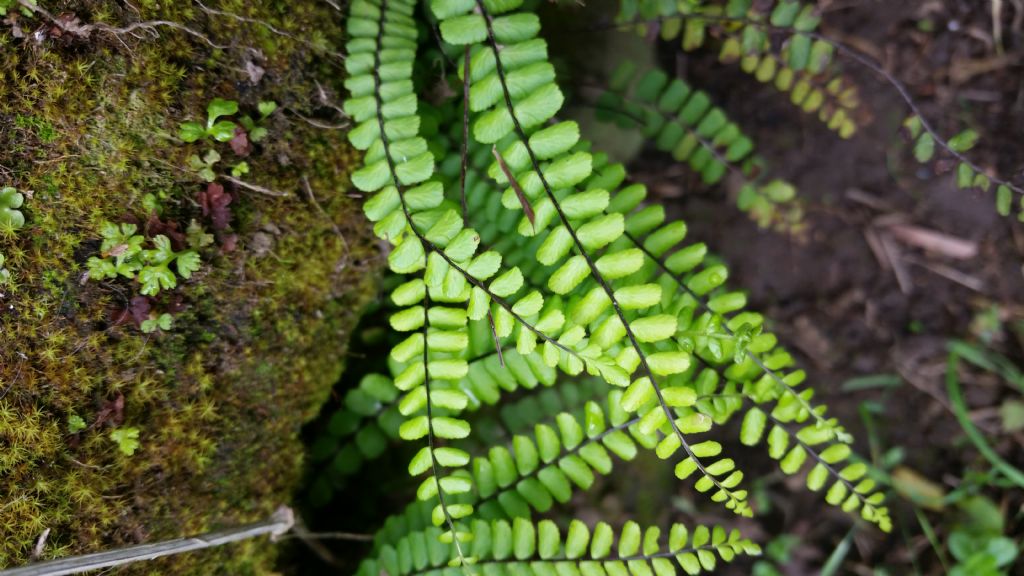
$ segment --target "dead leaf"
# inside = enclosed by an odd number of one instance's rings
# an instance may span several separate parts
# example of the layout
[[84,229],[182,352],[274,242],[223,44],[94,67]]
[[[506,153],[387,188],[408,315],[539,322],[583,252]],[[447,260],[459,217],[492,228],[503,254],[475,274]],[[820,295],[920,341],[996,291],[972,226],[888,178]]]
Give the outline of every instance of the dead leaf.
[[895,468],[891,476],[894,488],[902,495],[913,503],[925,508],[937,511],[943,510],[944,506],[945,491],[941,486],[911,469],[903,466]]
[[492,146],[492,152],[496,159],[499,166],[515,193],[522,207],[526,217],[533,227],[535,233],[536,232],[535,219],[535,215],[531,205],[524,192],[505,162],[499,151],[497,150],[496,146]]
[[978,254],[978,247],[976,243],[941,232],[905,224],[895,224],[888,228],[894,238],[905,244],[910,245],[951,258],[963,260],[973,259]]
[[245,64],[245,68],[248,75],[250,83],[254,85],[258,84],[264,75],[265,73],[265,69],[248,59]]

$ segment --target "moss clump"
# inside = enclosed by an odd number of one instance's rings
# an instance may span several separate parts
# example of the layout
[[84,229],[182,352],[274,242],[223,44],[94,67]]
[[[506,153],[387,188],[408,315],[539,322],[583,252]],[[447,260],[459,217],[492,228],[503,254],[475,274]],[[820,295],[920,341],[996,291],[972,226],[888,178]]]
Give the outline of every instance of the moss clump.
[[[353,155],[341,131],[323,128],[339,120],[330,96],[339,90],[341,63],[331,51],[342,35],[342,17],[326,1],[252,2],[233,0],[197,4],[148,0],[132,4],[85,0],[39,3],[50,12],[118,27],[145,20],[175,21],[195,32],[164,26],[131,34],[63,32],[40,16],[15,18],[0,25],[0,182],[25,194],[23,227],[0,229],[0,249],[10,276],[0,289],[0,568],[26,562],[41,531],[51,529],[43,559],[195,533],[264,518],[289,497],[300,475],[302,448],[296,436],[303,422],[314,416],[340,372],[348,334],[373,287],[378,254],[347,184]],[[190,279],[144,303],[146,308],[173,314],[174,328],[146,335],[131,318],[140,311],[138,283],[124,279],[89,281],[84,263],[99,250],[102,223],[133,221],[149,235],[182,233],[195,220],[195,234],[217,236],[201,249],[202,266]],[[258,192],[219,177],[230,197],[230,228],[214,227],[200,196],[207,186],[189,166],[188,157],[215,146],[211,143],[184,144],[175,137],[179,122],[203,118],[207,102],[216,97],[238,100],[243,110],[255,111],[258,101],[275,100],[281,108],[265,121],[269,134],[246,159],[251,171],[240,178],[265,190]],[[273,547],[249,543],[134,567],[142,573],[263,573],[272,567]],[[138,427],[140,446],[131,457],[120,452],[109,432],[120,427]],[[222,156],[235,160],[230,146],[216,143]]]

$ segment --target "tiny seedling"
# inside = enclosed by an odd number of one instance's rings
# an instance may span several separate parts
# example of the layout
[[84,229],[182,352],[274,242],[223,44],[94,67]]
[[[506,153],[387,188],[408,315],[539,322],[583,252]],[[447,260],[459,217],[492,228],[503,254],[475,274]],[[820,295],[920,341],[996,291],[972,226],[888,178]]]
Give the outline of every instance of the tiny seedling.
[[124,427],[112,430],[109,436],[117,445],[120,452],[126,456],[132,456],[140,444],[138,440],[139,434],[139,430],[134,427]]
[[200,177],[207,182],[213,182],[216,178],[216,174],[213,167],[221,160],[220,154],[212,149],[205,153],[202,158],[194,154],[188,157],[189,167],[197,172]]
[[186,240],[190,248],[197,250],[213,244],[215,239],[213,235],[206,232],[205,228],[194,219],[192,219],[189,224],[186,230]]
[[67,425],[69,433],[74,434],[78,433],[86,428],[86,423],[82,417],[76,414],[70,414],[67,419]]
[[245,161],[241,161],[234,166],[231,171],[231,175],[236,178],[240,177],[249,173],[250,169],[249,164]]
[[255,120],[247,115],[241,117],[239,121],[248,133],[249,140],[253,142],[259,142],[267,136],[268,132],[267,128],[262,124],[278,107],[277,103],[273,101],[261,101],[258,105],[259,117]]
[[171,315],[167,313],[163,313],[158,316],[154,313],[150,315],[150,317],[143,321],[140,326],[141,331],[146,334],[150,334],[156,332],[158,329],[162,331],[167,331],[171,329],[173,324],[173,320]]
[[8,186],[0,189],[0,228],[7,228],[12,230],[16,230],[22,227],[25,223],[25,219],[23,213],[18,209],[24,204],[24,196],[13,187]]
[[179,128],[179,138],[185,142],[191,143],[209,137],[219,142],[226,142],[232,139],[235,132],[236,124],[229,120],[220,120],[221,117],[230,116],[238,112],[238,106],[237,101],[214,98],[207,106],[207,121],[205,126],[197,122],[183,122]]

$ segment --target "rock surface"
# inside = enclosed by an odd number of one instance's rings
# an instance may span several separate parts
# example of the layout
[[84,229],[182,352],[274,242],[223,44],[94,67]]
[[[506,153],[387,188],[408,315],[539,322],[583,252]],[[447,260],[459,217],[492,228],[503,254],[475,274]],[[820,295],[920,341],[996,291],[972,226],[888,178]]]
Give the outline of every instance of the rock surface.
[[[51,530],[39,557],[44,559],[199,533],[265,518],[290,497],[301,476],[303,450],[298,431],[315,414],[342,371],[347,340],[364,303],[374,294],[380,255],[347,179],[358,156],[346,144],[339,103],[344,64],[334,47],[342,45],[343,15],[327,1],[255,2],[39,1],[40,11],[12,10],[0,24],[0,183],[23,193],[23,227],[0,227],[0,247],[10,278],[0,282],[0,568],[28,563],[42,531]],[[103,256],[101,232],[104,222],[134,222],[149,249],[160,234],[169,238],[178,250],[197,249],[201,266],[192,276],[150,298],[141,295],[139,281],[122,277],[99,281],[88,277],[87,259]],[[274,547],[258,541],[157,561],[119,573],[267,573],[273,569]],[[179,124],[191,120],[206,125],[206,107],[215,97],[239,102],[233,122],[247,114],[268,133],[257,143],[253,126],[239,128],[230,142],[180,140]],[[215,185],[205,182],[192,155],[202,158],[212,149],[222,158],[212,166]],[[170,313],[172,327],[144,334],[140,323]],[[137,429],[137,449],[113,440]],[[259,102],[274,101],[278,108],[262,121]]]

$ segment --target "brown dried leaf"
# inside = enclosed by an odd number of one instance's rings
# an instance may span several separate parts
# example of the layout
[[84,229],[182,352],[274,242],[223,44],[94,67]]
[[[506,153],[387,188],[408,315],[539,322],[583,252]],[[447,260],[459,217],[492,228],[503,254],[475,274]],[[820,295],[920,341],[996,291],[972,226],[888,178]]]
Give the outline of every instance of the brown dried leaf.
[[507,179],[515,193],[522,207],[526,217],[533,227],[536,233],[535,218],[535,214],[529,201],[521,187],[508,167],[496,146],[492,146],[492,152],[497,161],[499,167]]
[[505,367],[505,364],[503,356],[502,347],[500,340],[497,335],[494,319],[490,309],[488,309],[488,317],[492,335],[501,367]]

